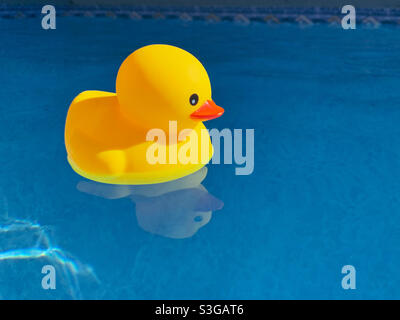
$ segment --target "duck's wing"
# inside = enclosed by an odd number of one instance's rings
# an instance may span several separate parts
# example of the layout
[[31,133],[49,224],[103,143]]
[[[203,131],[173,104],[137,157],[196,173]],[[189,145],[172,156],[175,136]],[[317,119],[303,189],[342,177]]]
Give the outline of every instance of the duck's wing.
[[105,124],[108,123],[107,119],[109,119],[114,107],[117,103],[117,98],[115,93],[100,91],[85,91],[76,96],[70,105],[67,116],[65,130],[66,138],[66,142],[71,140],[68,136],[78,132],[82,134],[83,133],[88,137],[96,138],[99,127],[104,127]]

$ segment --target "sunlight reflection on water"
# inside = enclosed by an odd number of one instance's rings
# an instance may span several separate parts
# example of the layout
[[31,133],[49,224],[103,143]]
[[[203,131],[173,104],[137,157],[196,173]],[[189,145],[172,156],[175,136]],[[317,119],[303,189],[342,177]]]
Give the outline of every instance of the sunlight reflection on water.
[[[57,271],[57,283],[65,283],[68,294],[72,299],[83,299],[80,288],[80,277],[87,277],[99,284],[99,281],[93,269],[88,265],[83,264],[60,248],[53,245],[51,240],[45,227],[31,221],[11,218],[8,211],[7,199],[3,196],[2,203],[2,209],[0,217],[0,264],[12,260],[44,260],[42,265],[49,264],[55,267]],[[0,294],[0,297],[4,296]]]

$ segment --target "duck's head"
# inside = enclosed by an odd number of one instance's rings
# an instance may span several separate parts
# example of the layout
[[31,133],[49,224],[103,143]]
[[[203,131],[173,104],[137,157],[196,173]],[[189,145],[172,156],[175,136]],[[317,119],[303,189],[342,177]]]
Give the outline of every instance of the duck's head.
[[136,125],[147,129],[160,128],[168,132],[169,121],[178,121],[178,127],[190,128],[195,126],[198,122],[213,119],[222,115],[224,110],[213,102],[211,98],[211,87],[209,78],[206,71],[202,65],[194,56],[182,49],[168,45],[150,45],[138,49],[126,58],[119,69],[116,82],[116,91],[122,114]]

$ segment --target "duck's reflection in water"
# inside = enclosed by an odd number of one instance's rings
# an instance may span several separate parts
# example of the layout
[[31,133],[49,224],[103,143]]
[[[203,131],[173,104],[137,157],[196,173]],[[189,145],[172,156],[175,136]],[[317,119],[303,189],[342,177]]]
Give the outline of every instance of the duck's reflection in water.
[[212,195],[208,191],[201,183],[205,178],[207,174],[207,168],[203,167],[202,169],[188,176],[169,182],[150,185],[112,185],[94,182],[84,181],[78,183],[77,188],[79,191],[108,199],[117,199],[128,197],[136,204],[136,215],[139,226],[144,230],[148,232],[170,238],[180,239],[191,237],[202,227],[211,221],[213,211],[220,210],[223,206],[223,202]]

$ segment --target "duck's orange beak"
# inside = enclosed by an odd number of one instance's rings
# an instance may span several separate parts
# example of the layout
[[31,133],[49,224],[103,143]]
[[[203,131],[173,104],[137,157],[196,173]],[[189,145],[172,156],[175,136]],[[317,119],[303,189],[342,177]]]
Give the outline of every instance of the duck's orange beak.
[[211,100],[207,100],[206,102],[190,115],[192,119],[194,119],[204,121],[214,119],[219,117],[224,113],[224,109],[218,106]]

